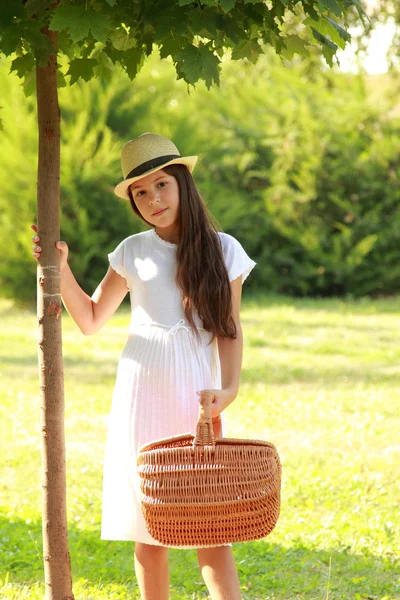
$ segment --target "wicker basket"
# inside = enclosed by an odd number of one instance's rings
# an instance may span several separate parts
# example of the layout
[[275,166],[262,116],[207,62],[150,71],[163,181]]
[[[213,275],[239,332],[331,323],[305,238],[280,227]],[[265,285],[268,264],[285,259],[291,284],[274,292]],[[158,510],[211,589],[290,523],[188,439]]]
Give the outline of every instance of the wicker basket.
[[201,395],[199,417],[195,436],[188,434],[156,441],[142,447],[137,459],[140,482],[142,511],[151,536],[166,547],[209,547],[259,539],[268,535],[275,527],[280,510],[281,468],[279,456],[274,445],[263,441],[232,439],[215,439],[211,415],[212,393],[205,392]]

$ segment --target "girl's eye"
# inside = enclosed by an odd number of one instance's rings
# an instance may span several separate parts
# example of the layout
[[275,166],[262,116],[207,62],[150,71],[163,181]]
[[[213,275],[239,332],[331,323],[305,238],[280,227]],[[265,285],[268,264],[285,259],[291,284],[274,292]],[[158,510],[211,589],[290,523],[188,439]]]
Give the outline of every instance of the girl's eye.
[[143,191],[139,191],[136,195],[136,197],[138,197],[142,196],[145,192]]
[[159,182],[159,184],[158,185],[162,187],[163,187],[167,185],[167,182]]

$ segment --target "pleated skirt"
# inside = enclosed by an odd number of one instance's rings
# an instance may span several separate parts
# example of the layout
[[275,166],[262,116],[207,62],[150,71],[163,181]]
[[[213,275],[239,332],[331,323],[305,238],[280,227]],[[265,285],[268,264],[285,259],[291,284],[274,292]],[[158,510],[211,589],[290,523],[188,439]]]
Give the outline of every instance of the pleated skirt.
[[129,336],[119,362],[108,421],[107,438],[104,457],[101,539],[106,540],[129,540],[156,545],[162,545],[154,540],[147,530],[140,506],[139,478],[136,469],[136,457],[141,446],[154,440],[187,433],[195,434],[199,408],[199,397],[195,392],[205,389],[221,389],[221,375],[217,339],[210,344],[211,333],[199,329],[200,342],[190,328],[185,327],[171,328],[152,324],[138,327]]

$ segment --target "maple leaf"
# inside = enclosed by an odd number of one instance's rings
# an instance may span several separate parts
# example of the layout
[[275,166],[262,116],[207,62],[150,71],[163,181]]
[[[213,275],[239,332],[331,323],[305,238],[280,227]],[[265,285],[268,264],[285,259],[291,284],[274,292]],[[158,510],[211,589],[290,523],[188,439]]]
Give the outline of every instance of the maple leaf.
[[90,9],[86,10],[80,6],[62,5],[55,11],[50,23],[50,29],[54,31],[68,31],[72,42],[75,43],[86,38],[89,34],[89,30],[94,38],[99,41],[106,43],[107,39],[107,29],[111,28],[110,22],[105,16],[98,12]]
[[26,97],[30,96],[34,94],[36,90],[36,69],[33,69],[33,70],[27,73],[25,73],[23,81],[23,90]]
[[176,38],[172,36],[174,35],[170,35],[161,41],[160,54],[160,58],[165,58],[170,55],[173,56],[181,50],[182,50],[187,42],[188,41],[180,37]]
[[120,62],[124,68],[131,80],[133,80],[143,65],[145,57],[145,54],[142,48],[133,48],[127,51],[124,51],[121,55]]
[[208,45],[201,44],[197,47],[192,45],[187,47],[176,55],[176,59],[178,63],[179,69],[184,75],[187,82],[193,85],[201,78],[205,81],[207,88],[210,88],[213,82],[219,84],[219,66],[220,60],[210,49]]
[[190,20],[192,29],[195,34],[204,37],[211,39],[218,37],[217,22],[217,17],[214,10],[206,7],[202,9],[196,8],[190,12]]
[[229,12],[234,6],[236,2],[236,0],[221,0],[221,7],[223,8],[224,12]]
[[329,66],[333,67],[333,57],[339,47],[331,41],[314,28],[312,27],[312,31],[314,38],[322,44],[322,51],[325,58]]
[[93,68],[98,64],[97,60],[89,58],[75,58],[70,61],[69,65],[69,69],[66,75],[71,75],[70,86],[74,83],[80,78],[84,79],[85,81],[89,81],[93,75]]
[[238,45],[234,49],[232,52],[232,59],[236,60],[237,59],[246,58],[255,64],[257,62],[259,55],[262,51],[261,47],[255,39],[244,39],[239,41]]
[[17,73],[18,77],[22,78],[26,73],[33,70],[35,66],[35,60],[32,54],[25,54],[24,56],[18,57],[11,62],[10,72],[16,71]]
[[118,50],[124,51],[132,48],[137,46],[137,40],[131,37],[127,31],[123,28],[119,28],[114,31],[110,34],[110,40],[114,47]]
[[296,53],[300,55],[307,56],[309,55],[309,50],[305,47],[310,43],[296,35],[288,35],[283,40],[285,44],[286,48],[283,48],[281,52],[283,57],[288,60],[292,60],[294,54]]

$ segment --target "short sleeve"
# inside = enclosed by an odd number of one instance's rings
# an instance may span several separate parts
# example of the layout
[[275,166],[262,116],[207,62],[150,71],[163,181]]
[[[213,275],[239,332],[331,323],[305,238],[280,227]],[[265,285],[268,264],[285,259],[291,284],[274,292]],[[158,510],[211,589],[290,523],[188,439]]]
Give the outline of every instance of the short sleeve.
[[114,251],[108,254],[108,258],[110,265],[118,274],[126,279],[128,290],[129,288],[129,280],[128,273],[125,266],[125,261],[126,245],[124,239],[117,247]]
[[242,275],[242,283],[244,282],[254,267],[257,263],[250,258],[238,240],[232,236],[228,234],[220,232],[219,235],[221,240],[226,267],[228,272],[229,280],[232,281]]

